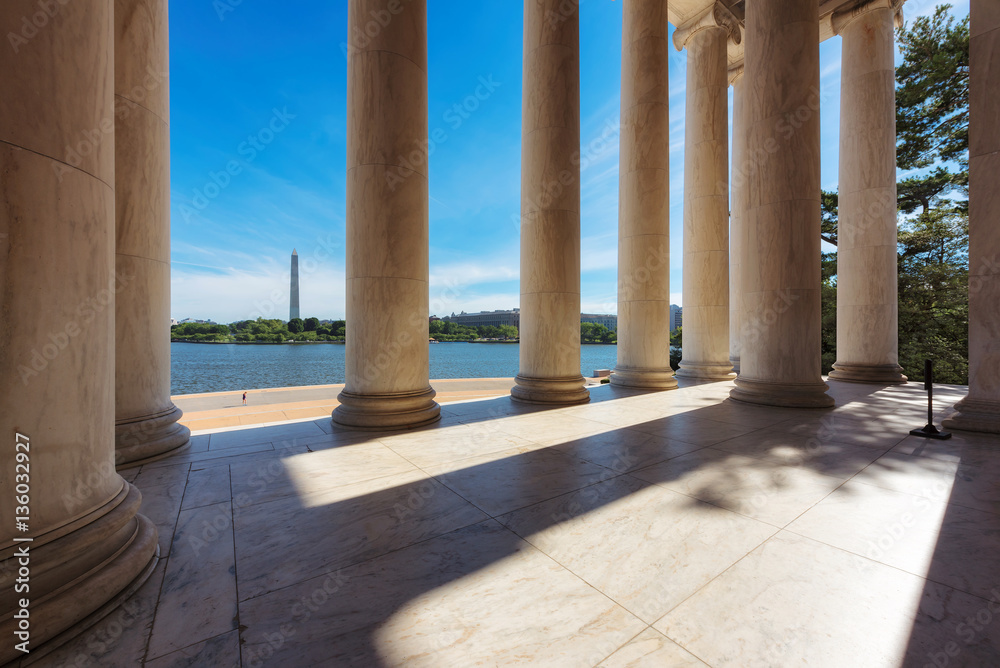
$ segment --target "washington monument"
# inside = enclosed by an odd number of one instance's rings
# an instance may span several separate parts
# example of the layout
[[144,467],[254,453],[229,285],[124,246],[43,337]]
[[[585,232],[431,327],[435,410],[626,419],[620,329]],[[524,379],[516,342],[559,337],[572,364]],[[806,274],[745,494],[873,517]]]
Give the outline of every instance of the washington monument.
[[295,319],[300,317],[299,302],[299,289],[298,258],[297,253],[294,248],[291,257],[290,299],[290,303],[289,320]]

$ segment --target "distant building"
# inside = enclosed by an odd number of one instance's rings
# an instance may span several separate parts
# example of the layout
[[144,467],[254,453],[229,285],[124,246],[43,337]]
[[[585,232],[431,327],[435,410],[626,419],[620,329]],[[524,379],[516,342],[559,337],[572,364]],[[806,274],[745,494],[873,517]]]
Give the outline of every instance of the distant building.
[[617,331],[617,315],[611,314],[581,314],[581,324],[588,323],[600,324],[612,331]]
[[171,318],[170,321],[170,325],[173,326],[179,324],[178,320],[174,318]]
[[682,326],[682,307],[675,305],[670,305],[670,331],[672,332]]
[[293,248],[291,259],[290,297],[290,305],[289,320],[295,319],[300,317],[299,300],[299,285],[298,262],[297,251]]
[[456,323],[465,326],[477,327],[482,326],[491,326],[498,327],[502,325],[506,325],[513,326],[519,329],[520,310],[516,308],[511,310],[484,311],[473,314],[462,312],[458,314],[453,313],[449,316],[445,316],[442,320]]
[[213,324],[211,325],[219,324],[214,321],[210,320],[203,320],[199,319],[185,318],[185,319],[178,321],[172,319],[171,324]]

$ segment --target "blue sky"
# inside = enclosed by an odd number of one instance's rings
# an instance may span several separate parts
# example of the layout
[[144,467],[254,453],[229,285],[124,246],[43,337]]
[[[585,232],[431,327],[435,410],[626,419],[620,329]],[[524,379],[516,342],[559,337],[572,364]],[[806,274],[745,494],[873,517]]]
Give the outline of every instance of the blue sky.
[[[219,0],[171,2],[171,116],[172,316],[232,321],[259,316],[287,318],[289,257],[294,247],[299,255],[302,316],[344,317],[346,110],[346,60],[341,45],[347,37],[347,12],[344,0],[302,0],[292,3]],[[429,127],[442,130],[448,138],[434,148],[430,161],[430,237],[431,313],[508,309],[518,305],[519,243],[515,220],[519,211],[522,3],[515,0],[429,0]],[[620,85],[621,1],[581,0],[581,11],[582,289],[582,309],[587,312],[616,312],[619,89]],[[684,120],[686,53],[671,50],[670,76],[671,122],[671,302],[681,305]],[[821,44],[823,188],[836,189],[838,164],[840,68],[840,38]],[[935,0],[908,0],[906,19],[934,12]],[[469,100],[483,79],[498,84],[485,100]],[[968,15],[968,0],[956,0],[953,13]]]

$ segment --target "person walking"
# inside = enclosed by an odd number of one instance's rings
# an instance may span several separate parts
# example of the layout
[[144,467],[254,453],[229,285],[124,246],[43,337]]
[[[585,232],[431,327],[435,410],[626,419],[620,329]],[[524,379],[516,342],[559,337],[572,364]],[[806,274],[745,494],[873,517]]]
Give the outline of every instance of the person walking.
[[242,401],[243,405],[246,406],[247,404],[247,393],[245,390],[243,394]]

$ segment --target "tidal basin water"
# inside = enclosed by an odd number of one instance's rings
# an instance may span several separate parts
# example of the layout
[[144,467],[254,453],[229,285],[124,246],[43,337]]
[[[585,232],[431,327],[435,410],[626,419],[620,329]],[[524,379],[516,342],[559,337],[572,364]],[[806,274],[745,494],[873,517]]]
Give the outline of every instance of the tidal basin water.
[[[264,345],[171,343],[171,395],[284,387],[345,383],[345,346],[341,344],[284,344]],[[430,344],[430,379],[514,377],[518,371],[519,344],[463,343]],[[617,349],[615,345],[582,345],[581,350],[581,373],[590,377],[594,370],[615,368]]]

